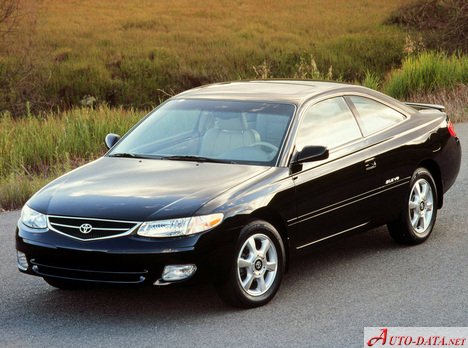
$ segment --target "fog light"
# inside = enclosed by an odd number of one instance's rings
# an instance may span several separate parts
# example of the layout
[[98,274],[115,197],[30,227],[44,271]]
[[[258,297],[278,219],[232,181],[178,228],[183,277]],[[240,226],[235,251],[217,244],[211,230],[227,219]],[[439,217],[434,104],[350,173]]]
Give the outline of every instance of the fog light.
[[22,252],[21,251],[17,251],[17,265],[20,270],[25,271],[29,268],[29,266],[26,255]]
[[165,266],[164,271],[163,269],[162,279],[167,282],[184,280],[190,277],[195,273],[197,269],[196,265],[190,264],[188,265],[169,265]]

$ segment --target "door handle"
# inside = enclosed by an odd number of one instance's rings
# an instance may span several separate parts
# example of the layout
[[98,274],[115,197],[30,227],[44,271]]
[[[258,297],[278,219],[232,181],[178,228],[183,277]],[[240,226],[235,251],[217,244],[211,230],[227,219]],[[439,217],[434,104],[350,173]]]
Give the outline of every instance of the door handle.
[[368,159],[364,162],[365,166],[366,171],[367,170],[371,170],[376,168],[377,164],[376,160],[374,159],[376,158],[370,158],[372,159]]

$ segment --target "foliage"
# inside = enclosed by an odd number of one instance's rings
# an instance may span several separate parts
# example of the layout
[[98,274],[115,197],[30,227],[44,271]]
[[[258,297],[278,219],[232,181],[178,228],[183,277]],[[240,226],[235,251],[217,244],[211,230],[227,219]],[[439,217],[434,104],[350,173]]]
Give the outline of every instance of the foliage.
[[[67,108],[82,105],[82,101],[91,97],[98,103],[104,102],[112,106],[151,108],[167,96],[198,85],[221,81],[254,78],[256,74],[253,68],[267,61],[270,77],[293,77],[298,71],[297,67],[309,64],[312,53],[318,70],[326,74],[331,66],[334,79],[353,80],[362,78],[368,69],[382,77],[390,68],[398,65],[403,55],[404,33],[398,28],[381,24],[388,15],[407,0],[386,1],[340,0],[330,2],[289,0],[279,2],[247,0],[230,2],[214,0],[196,2],[188,0],[172,1],[133,1],[115,0],[110,7],[107,0],[47,0],[18,0],[31,7],[25,14],[21,29],[9,38],[16,44],[7,52],[0,52],[0,111],[7,110],[17,117],[25,114],[27,101],[33,113]],[[311,77],[311,71],[302,70],[299,74]]]
[[368,70],[369,71],[366,71],[364,78],[361,83],[363,86],[376,90],[380,90],[381,86],[381,79],[374,73]]
[[444,105],[447,114],[450,118],[452,122],[464,122],[468,121],[468,84],[460,84],[452,88],[442,88],[432,92],[424,92],[414,93],[409,97],[404,99],[408,101],[430,103]]
[[106,106],[101,106],[96,109],[90,108],[76,108],[60,114],[52,114],[36,117],[32,116],[15,119],[7,114],[1,115],[0,121],[0,209],[17,206],[15,202],[24,202],[24,198],[33,193],[39,185],[85,162],[96,158],[106,152],[103,140],[106,134],[113,132],[124,134],[142,115],[134,110],[112,109]]
[[[288,78],[357,81],[368,87],[385,92],[396,98],[414,101],[444,104],[453,121],[468,121],[468,58],[466,54],[466,2],[458,0],[439,0],[417,1],[410,4],[405,0],[394,1],[338,0],[333,2],[288,0],[284,2],[263,2],[260,11],[258,1],[248,0],[221,3],[215,0],[200,3],[184,0],[173,2],[166,0],[156,2],[114,1],[112,7],[104,0],[61,1],[57,0],[0,0],[0,33],[2,4],[16,4],[14,15],[3,27],[8,29],[0,39],[0,210],[18,208],[36,191],[50,180],[104,153],[103,139],[108,132],[124,134],[143,114],[132,107],[148,110],[179,91],[210,82],[256,78]],[[427,50],[444,37],[452,38],[444,47],[459,50],[451,55]],[[379,24],[394,10],[389,22],[420,30],[406,34],[397,27]]]
[[448,55],[444,53],[430,52],[424,52],[416,56],[411,55],[404,59],[403,63],[401,68],[391,72],[384,87],[385,92],[396,98],[409,98],[413,93],[432,92],[441,89],[453,89],[458,84],[468,84],[468,56],[464,55]]
[[417,35],[427,48],[440,50],[441,49],[450,52],[460,52],[468,53],[468,2],[465,0],[416,0],[394,11],[386,22],[399,25],[418,33]]

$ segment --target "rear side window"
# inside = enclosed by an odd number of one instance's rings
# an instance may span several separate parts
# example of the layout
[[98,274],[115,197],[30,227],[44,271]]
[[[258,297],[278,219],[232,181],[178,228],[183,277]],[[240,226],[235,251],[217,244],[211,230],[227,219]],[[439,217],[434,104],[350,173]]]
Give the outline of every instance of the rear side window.
[[372,134],[390,127],[404,120],[405,116],[393,109],[385,105],[368,98],[363,97],[351,96],[349,98],[356,108],[361,127],[365,136]]
[[362,137],[360,130],[354,117],[345,100],[341,97],[337,97],[326,100],[313,105],[306,111],[298,132],[296,146],[299,151],[305,146],[312,145],[319,145],[328,147],[330,149],[337,147],[348,142]]

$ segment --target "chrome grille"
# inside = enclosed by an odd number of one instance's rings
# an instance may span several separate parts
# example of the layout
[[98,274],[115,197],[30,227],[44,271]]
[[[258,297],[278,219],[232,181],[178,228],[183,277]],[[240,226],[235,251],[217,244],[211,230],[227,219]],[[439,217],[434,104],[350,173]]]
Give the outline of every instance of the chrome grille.
[[108,220],[102,219],[77,217],[55,216],[48,216],[49,228],[54,231],[76,239],[88,241],[102,239],[113,238],[130,234],[141,223],[130,221]]

